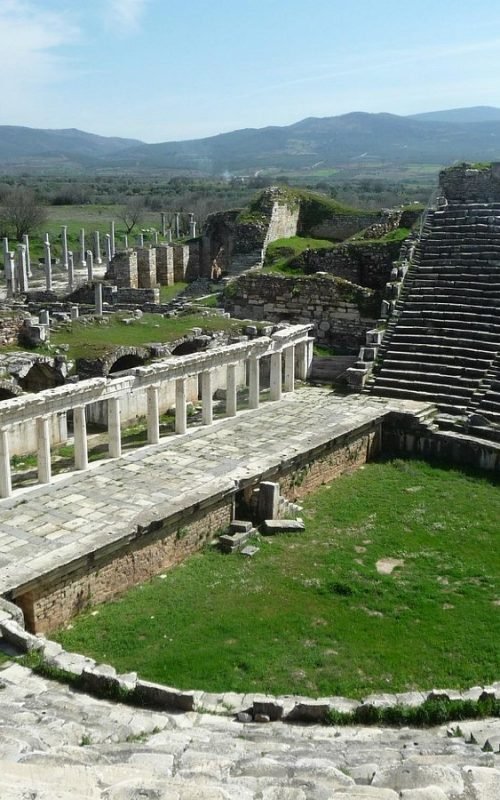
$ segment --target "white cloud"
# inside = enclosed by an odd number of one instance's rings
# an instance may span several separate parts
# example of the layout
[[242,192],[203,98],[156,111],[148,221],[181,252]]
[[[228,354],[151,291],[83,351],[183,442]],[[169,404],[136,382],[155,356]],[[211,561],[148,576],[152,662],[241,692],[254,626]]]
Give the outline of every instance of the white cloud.
[[135,32],[139,28],[141,19],[147,6],[148,0],[107,0],[106,19],[108,26],[111,30],[116,30],[122,34],[130,34]]
[[69,45],[78,38],[79,31],[69,16],[63,12],[55,13],[26,0],[2,0],[0,7],[0,20],[2,60],[2,67],[0,71],[0,87],[3,114],[9,114],[10,119],[20,118],[24,109],[29,116],[29,104],[43,104],[43,97],[40,93],[49,84],[58,82],[68,76],[70,64],[57,49],[63,46]]

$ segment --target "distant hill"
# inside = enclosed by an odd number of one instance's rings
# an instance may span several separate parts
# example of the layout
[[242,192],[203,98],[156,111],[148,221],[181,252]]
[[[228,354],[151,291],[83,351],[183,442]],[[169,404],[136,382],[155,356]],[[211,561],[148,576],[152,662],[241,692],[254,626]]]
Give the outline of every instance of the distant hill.
[[374,114],[355,112],[339,116],[322,118],[308,118],[288,126],[244,129],[196,140],[147,144],[135,140],[97,136],[74,129],[54,131],[0,125],[0,164],[30,167],[61,166],[70,165],[85,169],[108,168],[119,170],[171,170],[209,174],[220,174],[226,171],[248,174],[271,168],[286,170],[308,169],[317,165],[328,167],[360,163],[447,165],[456,161],[485,161],[500,160],[500,108],[476,107],[423,114],[406,117],[385,113]]
[[476,106],[468,108],[459,108],[432,112],[428,112],[412,115],[406,118],[423,121],[446,122],[459,123],[500,121],[500,109],[495,107],[487,106]]
[[0,167],[2,162],[6,164],[19,163],[27,164],[31,161],[41,161],[74,162],[78,164],[83,164],[111,156],[121,150],[132,146],[141,144],[140,140],[114,137],[104,137],[74,129],[48,130],[17,126],[0,126]]

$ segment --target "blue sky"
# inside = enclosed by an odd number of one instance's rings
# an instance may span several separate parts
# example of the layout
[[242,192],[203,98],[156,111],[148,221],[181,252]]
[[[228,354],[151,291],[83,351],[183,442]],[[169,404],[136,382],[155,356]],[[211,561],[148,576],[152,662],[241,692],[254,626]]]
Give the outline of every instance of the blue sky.
[[478,5],[467,0],[318,0],[175,0],[0,0],[0,124],[53,128],[74,127],[104,135],[134,137],[149,142],[197,138],[239,128],[289,124],[309,116],[331,116],[351,111],[390,112],[398,114],[475,105],[500,105],[500,3],[496,0],[483,0]]

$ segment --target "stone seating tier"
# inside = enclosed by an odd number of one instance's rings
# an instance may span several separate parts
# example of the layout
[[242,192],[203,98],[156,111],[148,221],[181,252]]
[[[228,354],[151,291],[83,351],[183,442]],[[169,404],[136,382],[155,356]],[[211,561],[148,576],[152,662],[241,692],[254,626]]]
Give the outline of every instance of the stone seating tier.
[[421,238],[417,245],[391,320],[379,350],[379,362],[374,371],[371,391],[377,395],[435,401],[440,411],[453,416],[464,416],[481,408],[486,419],[497,422],[500,409],[500,383],[492,379],[492,369],[500,350],[500,204],[457,204],[428,214]]

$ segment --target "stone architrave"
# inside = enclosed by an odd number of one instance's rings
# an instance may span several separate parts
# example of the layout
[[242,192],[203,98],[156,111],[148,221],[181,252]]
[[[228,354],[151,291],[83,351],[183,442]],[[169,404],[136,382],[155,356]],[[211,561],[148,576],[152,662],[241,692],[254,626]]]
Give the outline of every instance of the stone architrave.
[[74,260],[72,251],[68,251],[68,285],[70,292],[74,287]]
[[83,270],[87,266],[86,262],[85,239],[85,230],[83,227],[80,231],[80,266]]
[[69,256],[67,236],[67,226],[63,225],[61,229],[62,258],[62,264],[63,268],[67,271],[69,267]]
[[26,250],[26,267],[28,279],[32,277],[30,250],[29,236],[25,233],[23,236],[23,242],[25,246]]
[[94,260],[96,265],[101,265],[102,261],[100,245],[100,233],[97,229],[94,233]]
[[51,252],[51,248],[50,243],[47,237],[44,243],[44,253],[45,275],[46,290],[51,292],[52,288],[52,275]]
[[24,244],[18,244],[17,251],[17,275],[18,291],[22,293],[28,290],[29,287],[28,280],[26,258],[26,248]]
[[93,271],[94,261],[93,254],[91,250],[87,250],[86,254],[87,258],[86,257],[87,265],[87,275],[88,281],[90,284],[93,280]]

